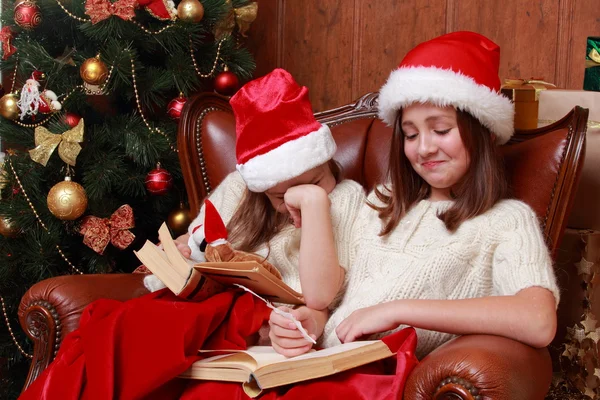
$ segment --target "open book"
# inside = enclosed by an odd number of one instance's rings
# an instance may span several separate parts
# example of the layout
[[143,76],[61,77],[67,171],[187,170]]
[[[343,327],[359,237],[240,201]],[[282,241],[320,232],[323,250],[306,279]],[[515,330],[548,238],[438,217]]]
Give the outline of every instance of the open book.
[[253,261],[235,262],[207,262],[197,263],[184,257],[177,248],[167,226],[163,223],[159,230],[159,239],[162,245],[162,249],[150,241],[146,241],[142,248],[134,252],[140,261],[168,287],[174,293],[181,298],[192,299],[207,291],[216,291],[219,284],[229,286],[240,284],[271,301],[289,304],[304,304],[303,296],[295,291],[257,262]]
[[251,397],[256,397],[265,389],[322,377],[330,375],[392,356],[401,348],[405,351],[414,351],[416,344],[416,334],[414,328],[407,328],[389,335],[381,340],[352,342],[317,351],[313,350],[305,354],[299,356],[288,358],[275,352],[271,346],[252,346],[242,351],[199,351],[204,355],[209,357],[195,362],[190,368],[179,376],[183,378],[236,382],[241,382],[245,393]]

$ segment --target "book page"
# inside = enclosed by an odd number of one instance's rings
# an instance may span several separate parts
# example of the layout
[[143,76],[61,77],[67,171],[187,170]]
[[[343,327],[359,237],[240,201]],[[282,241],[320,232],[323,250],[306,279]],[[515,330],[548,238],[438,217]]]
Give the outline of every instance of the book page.
[[[215,354],[217,355],[196,362],[195,364],[202,364],[213,361],[235,354],[244,353],[246,357],[251,357],[255,362],[257,367],[287,360],[286,357],[278,353],[270,346],[251,346],[246,350],[199,350],[198,354]],[[241,360],[241,358],[233,358],[237,360]],[[228,354],[223,354],[225,352]]]
[[190,266],[193,265],[188,262],[189,260],[185,258],[177,248],[166,224],[164,222],[159,229],[159,239],[161,242],[164,252],[174,269],[183,278],[187,281],[190,275]]
[[[307,353],[297,356],[289,358],[278,353],[270,346],[251,346],[246,350],[222,350],[217,351],[207,350],[200,350],[199,353],[221,353],[225,351],[233,353],[244,353],[252,357],[256,362],[258,367],[281,362],[286,362],[317,358],[326,357],[370,345],[375,343],[382,342],[379,340],[371,341],[359,341],[342,344],[334,347],[318,350],[312,349]],[[200,361],[197,363],[205,362],[209,360],[217,359],[228,355],[221,354]]]
[[181,291],[185,284],[185,280],[173,269],[164,252],[150,241],[146,241],[143,247],[134,253],[141,262],[167,286],[173,293],[177,294]]
[[326,357],[345,352],[351,350],[367,346],[375,343],[382,342],[379,340],[372,341],[359,341],[347,343],[332,347],[323,349],[316,351],[312,351],[295,357],[285,358],[279,361],[285,362]]

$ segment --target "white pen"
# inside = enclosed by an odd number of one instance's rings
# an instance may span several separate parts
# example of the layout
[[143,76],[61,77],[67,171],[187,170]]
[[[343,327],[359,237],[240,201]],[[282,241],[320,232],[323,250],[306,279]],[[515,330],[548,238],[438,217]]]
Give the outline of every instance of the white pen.
[[274,312],[292,321],[296,326],[304,338],[311,343],[316,344],[316,342],[308,333],[302,325],[301,322],[296,319],[291,313],[283,311],[279,309],[274,306],[267,300],[262,297],[251,290],[242,285],[238,284],[233,284],[238,287],[239,287],[248,292],[252,294],[256,297],[265,302],[268,307],[274,310]]

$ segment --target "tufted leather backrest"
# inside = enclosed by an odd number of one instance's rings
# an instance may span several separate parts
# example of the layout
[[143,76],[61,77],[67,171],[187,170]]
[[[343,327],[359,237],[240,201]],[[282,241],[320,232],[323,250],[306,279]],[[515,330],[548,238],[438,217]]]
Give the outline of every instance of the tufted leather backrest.
[[[562,119],[546,127],[534,130],[517,132],[508,144],[502,147],[513,191],[516,197],[528,203],[539,216],[549,246],[553,253],[565,226],[567,213],[570,209],[583,160],[587,115],[587,110],[577,107]],[[202,93],[188,101],[182,115],[179,129],[178,142],[181,163],[191,208],[193,215],[197,213],[202,200],[226,175],[235,169],[235,121],[226,97],[212,93]],[[352,104],[316,114],[318,120],[329,125],[339,147],[334,158],[342,165],[344,177],[355,180],[369,190],[382,180],[386,170],[392,130],[376,118],[377,93],[369,93]]]

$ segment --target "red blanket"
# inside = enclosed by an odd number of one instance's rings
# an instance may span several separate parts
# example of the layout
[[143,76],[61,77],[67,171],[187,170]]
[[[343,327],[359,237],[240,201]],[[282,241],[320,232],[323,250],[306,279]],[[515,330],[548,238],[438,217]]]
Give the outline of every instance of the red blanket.
[[[246,399],[240,384],[194,381],[174,378],[199,358],[196,353],[199,348],[216,349],[246,349],[246,337],[256,333],[271,311],[261,302],[248,293],[230,292],[221,293],[199,303],[182,301],[165,289],[130,301],[98,300],[83,310],[79,328],[65,338],[55,360],[21,396],[21,400],[132,399],[160,400],[177,399]],[[412,329],[402,339],[395,370],[385,369],[384,363],[375,363],[334,376],[265,392],[260,398],[267,400],[278,399],[337,398],[341,393],[349,399],[376,399],[399,398],[408,374],[416,364],[414,353],[417,338]]]

